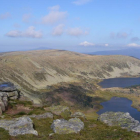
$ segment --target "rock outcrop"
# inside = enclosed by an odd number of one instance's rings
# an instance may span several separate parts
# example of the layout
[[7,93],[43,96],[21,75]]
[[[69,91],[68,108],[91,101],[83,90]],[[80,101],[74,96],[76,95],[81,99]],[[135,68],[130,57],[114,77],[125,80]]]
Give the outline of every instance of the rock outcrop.
[[138,121],[131,117],[129,113],[117,112],[106,112],[104,113],[99,116],[99,120],[109,125],[110,126],[119,126],[123,128],[127,128],[125,129],[133,131],[137,132],[140,132],[140,125],[139,121]]
[[4,84],[0,84],[0,117],[2,115],[2,111],[3,113],[7,108],[8,104],[8,100],[14,99],[18,99],[20,95],[20,93],[16,86],[13,85],[15,84],[9,83],[2,83]]
[[80,112],[75,112],[75,113],[71,115],[71,117],[80,118],[85,118],[83,119],[87,118],[84,116],[86,115]]
[[28,134],[31,134],[38,135],[38,133],[35,129],[34,131],[33,124],[32,120],[28,117],[21,117],[19,118],[18,118],[10,120],[0,120],[0,127],[6,129],[4,130],[8,130],[10,135],[13,136]]
[[27,117],[39,119],[48,118],[53,118],[53,114],[48,112],[43,114],[37,115],[31,115]]
[[63,119],[60,119],[54,120],[51,126],[51,127],[55,133],[59,134],[63,134],[76,133],[80,132],[84,127],[84,123],[79,119],[77,118],[73,118],[69,120],[68,121]]

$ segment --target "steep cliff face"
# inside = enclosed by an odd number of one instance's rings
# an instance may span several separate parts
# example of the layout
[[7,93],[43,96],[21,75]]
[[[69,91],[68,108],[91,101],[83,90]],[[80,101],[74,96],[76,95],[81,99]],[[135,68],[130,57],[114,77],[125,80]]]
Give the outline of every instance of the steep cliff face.
[[76,53],[67,51],[53,50],[45,50],[41,51],[37,51],[19,52],[14,52],[2,54],[0,56],[0,80],[1,82],[5,82],[9,81],[16,84],[16,85],[20,85],[23,89],[26,89],[26,91],[35,90],[33,91],[44,88],[47,86],[53,85],[62,82],[72,82],[77,80],[82,77],[87,78],[94,78],[98,79],[111,78],[123,76],[131,76],[135,75],[135,76],[140,74],[140,60],[132,57],[118,55],[114,56],[95,56],[83,54]]

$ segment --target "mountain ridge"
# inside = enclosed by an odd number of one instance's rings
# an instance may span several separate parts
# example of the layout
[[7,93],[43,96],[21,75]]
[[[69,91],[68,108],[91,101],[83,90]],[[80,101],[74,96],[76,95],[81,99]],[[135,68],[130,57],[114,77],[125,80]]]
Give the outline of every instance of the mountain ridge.
[[140,60],[127,56],[116,55],[112,56],[98,56],[82,54],[74,52],[59,50],[39,50],[37,51],[15,52],[6,53],[0,56],[0,82],[12,82],[26,90],[26,95],[32,96],[34,91],[38,91],[42,89],[46,89],[48,85],[49,86],[55,85],[63,82],[67,83],[68,82],[74,82],[79,81],[84,78],[87,79],[102,79],[119,77],[134,76],[139,76],[140,66]]

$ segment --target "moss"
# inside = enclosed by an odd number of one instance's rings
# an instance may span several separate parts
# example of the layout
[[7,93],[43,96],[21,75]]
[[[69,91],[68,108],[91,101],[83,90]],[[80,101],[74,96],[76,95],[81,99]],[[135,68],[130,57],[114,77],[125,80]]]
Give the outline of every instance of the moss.
[[71,112],[68,110],[64,110],[66,111],[63,111],[60,115],[65,119],[69,118],[71,116]]
[[7,131],[2,128],[0,128],[0,140],[9,140],[10,138],[8,131]]

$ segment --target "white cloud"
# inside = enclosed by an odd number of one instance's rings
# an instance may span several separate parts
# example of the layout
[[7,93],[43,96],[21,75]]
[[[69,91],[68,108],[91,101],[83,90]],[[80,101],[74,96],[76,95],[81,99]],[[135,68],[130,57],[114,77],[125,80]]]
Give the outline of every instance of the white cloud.
[[73,2],[73,4],[78,5],[82,5],[87,3],[91,1],[92,0],[77,0]]
[[85,41],[79,44],[81,46],[86,46],[84,47],[89,46],[94,46],[95,44]]
[[106,47],[110,46],[108,45],[110,44],[105,44]]
[[12,16],[11,15],[8,11],[7,13],[1,14],[0,17],[1,20],[6,19]]
[[9,32],[5,35],[7,36],[12,37],[21,37],[22,36],[22,32],[21,32],[17,30],[14,30]]
[[29,21],[31,17],[31,15],[29,14],[24,14],[22,18],[22,21],[25,22],[29,22]]
[[42,19],[42,23],[45,24],[52,24],[56,23],[65,19],[67,15],[67,12],[61,12],[59,11],[60,7],[58,5],[56,6],[50,7],[49,10],[50,10],[48,15],[44,16]]
[[131,43],[126,46],[130,47],[140,47],[140,45],[135,43]]
[[23,31],[14,30],[7,33],[6,36],[11,37],[26,37],[37,38],[41,38],[42,36],[42,32],[40,31],[36,31],[34,26],[30,26],[27,30]]
[[86,35],[90,32],[86,31],[84,31],[80,28],[71,28],[67,30],[67,33],[72,36],[77,36],[77,37],[82,35]]
[[61,24],[57,26],[53,29],[52,34],[52,35],[57,36],[58,36],[62,35],[64,31],[64,26],[66,25],[63,24]]

